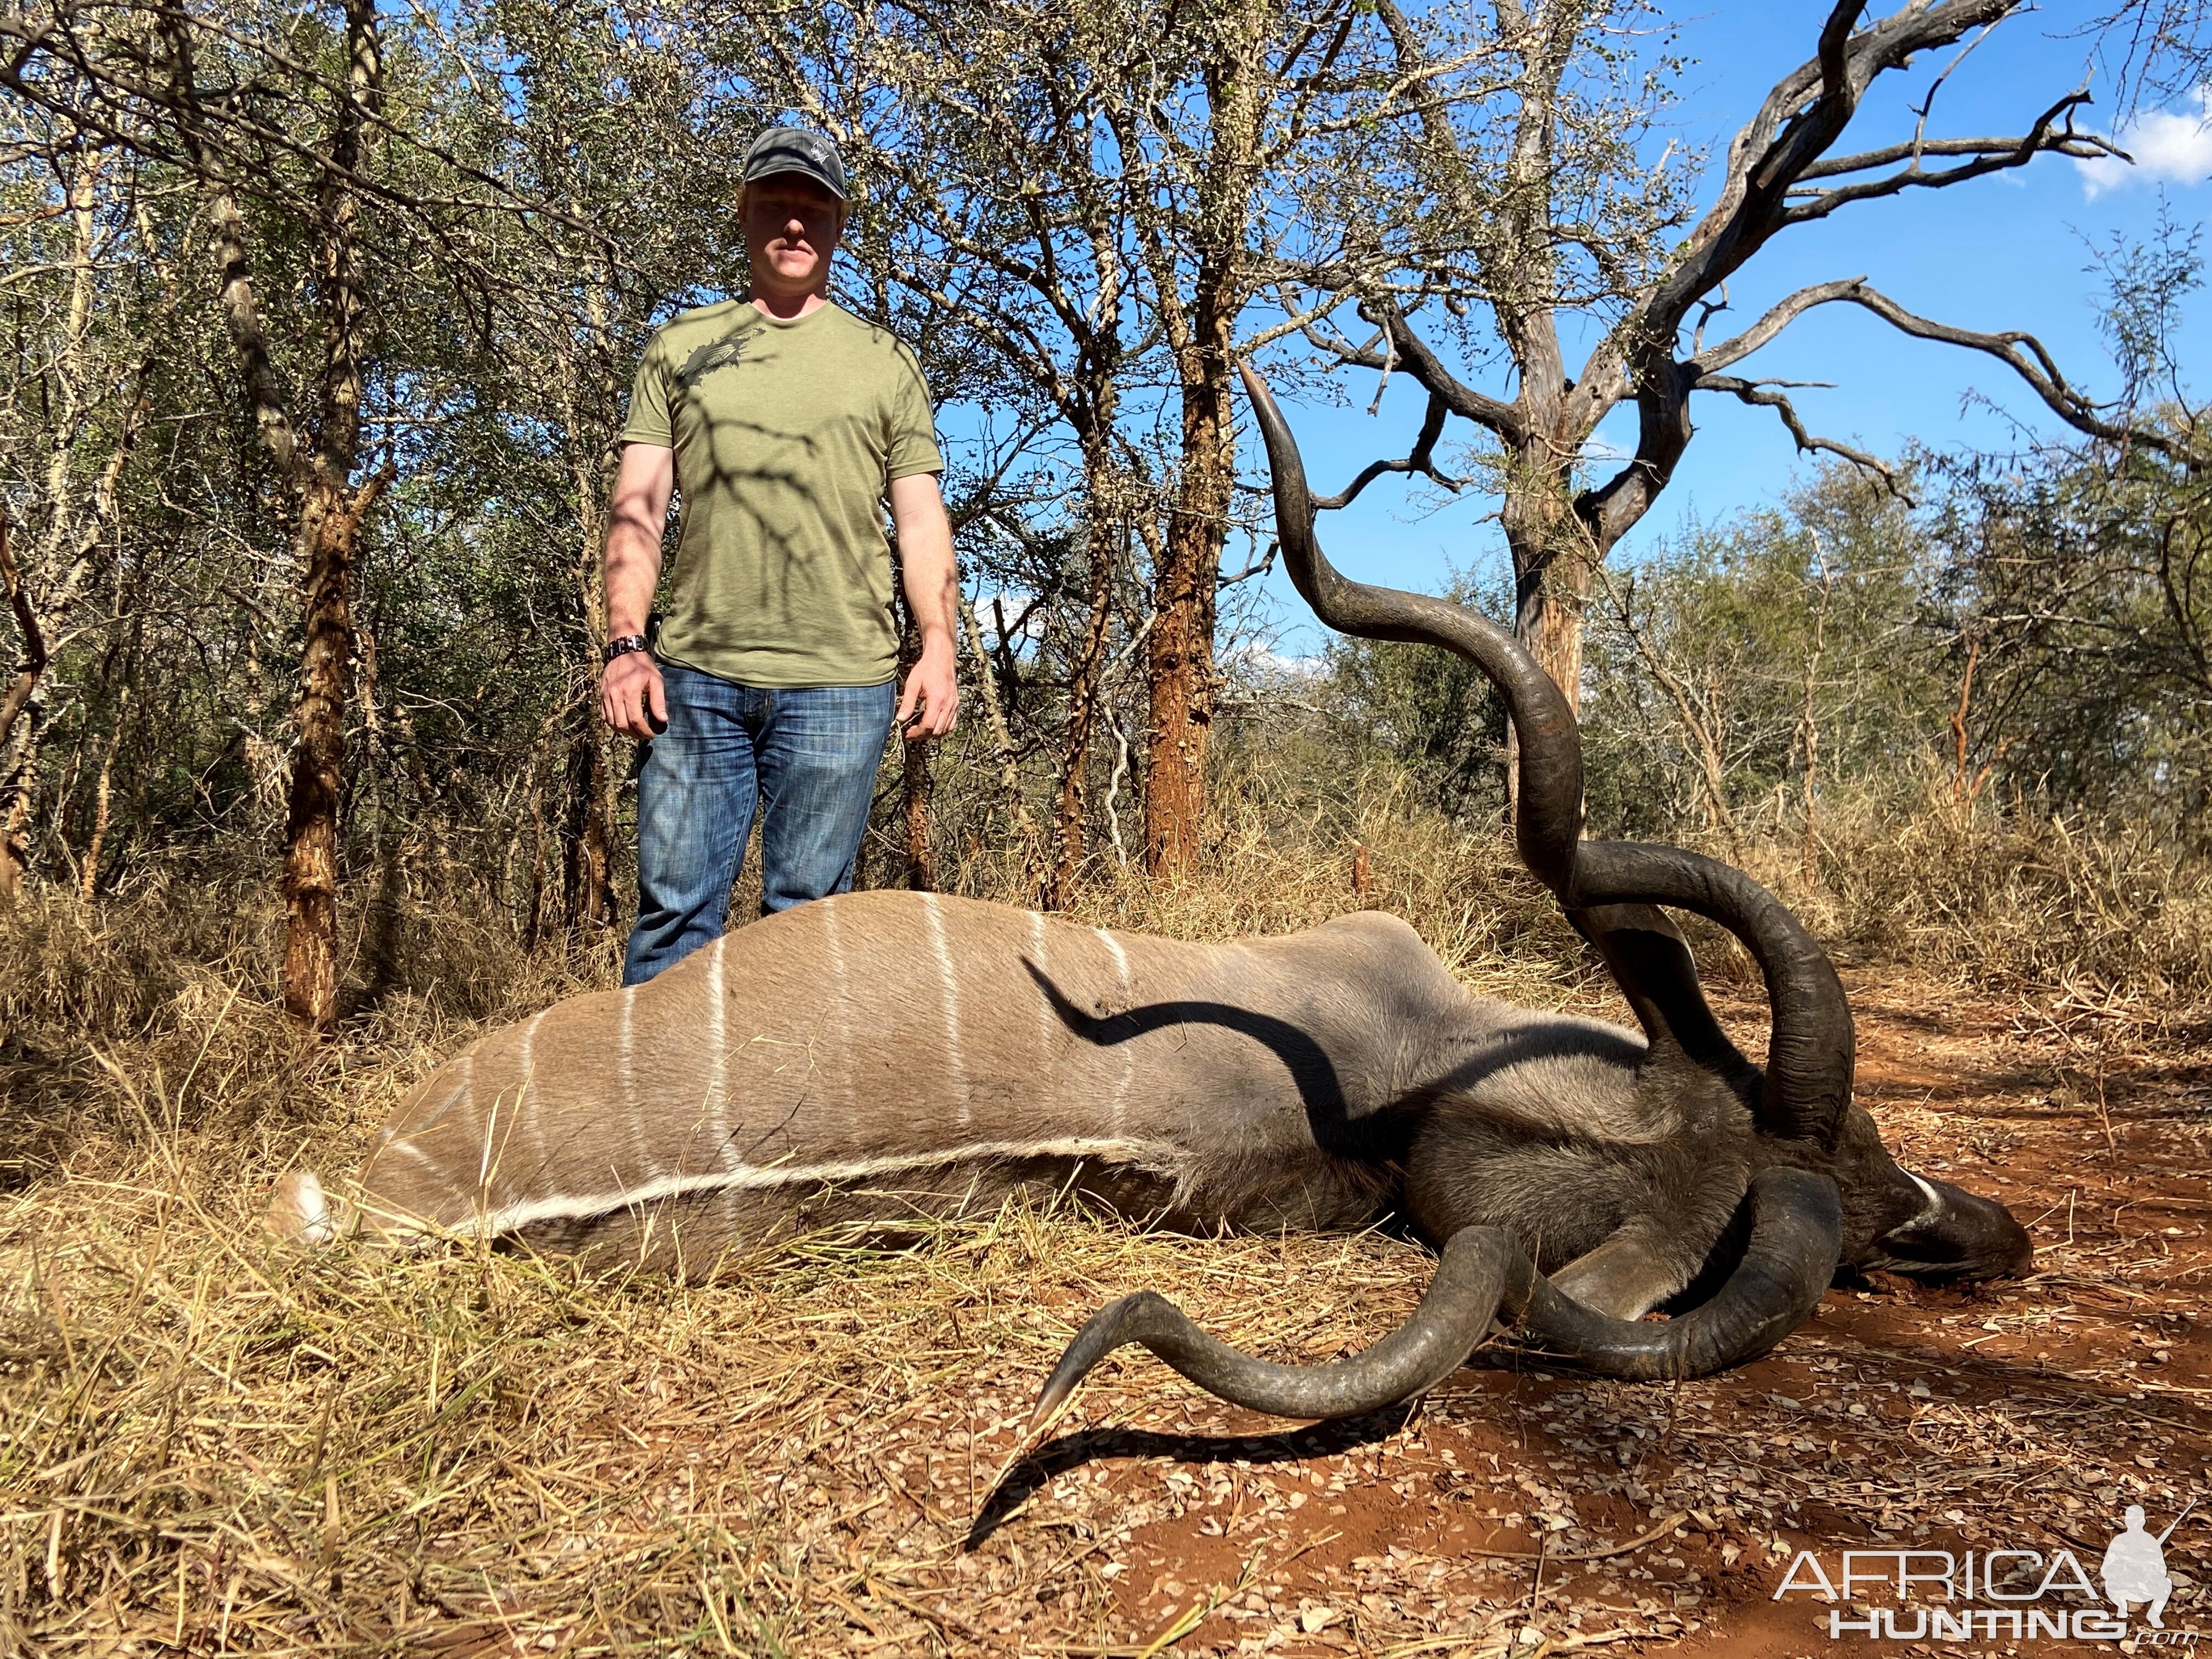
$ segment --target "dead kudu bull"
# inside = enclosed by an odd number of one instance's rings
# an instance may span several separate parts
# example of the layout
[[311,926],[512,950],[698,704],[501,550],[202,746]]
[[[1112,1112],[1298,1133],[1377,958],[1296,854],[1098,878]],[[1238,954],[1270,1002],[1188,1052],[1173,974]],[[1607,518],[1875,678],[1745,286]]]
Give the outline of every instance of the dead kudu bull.
[[[473,1044],[401,1103],[345,1201],[303,1173],[279,1184],[270,1224],[283,1237],[488,1235],[705,1273],[731,1249],[823,1222],[912,1220],[1027,1190],[1084,1189],[1120,1209],[1196,1228],[1358,1227],[1397,1211],[1443,1249],[1434,1284],[1407,1324],[1355,1358],[1306,1369],[1258,1361],[1212,1339],[1151,1292],[1112,1303],[1080,1331],[1043,1390],[1042,1415],[1110,1350],[1136,1341],[1219,1397],[1290,1418],[1346,1417],[1411,1398],[1460,1366],[1500,1318],[1558,1360],[1616,1378],[1701,1376],[1765,1352],[1804,1319],[1840,1266],[1962,1279],[2024,1270],[2030,1243],[2002,1206],[1900,1170],[1851,1096],[1853,1024],[1826,957],[1772,896],[1732,867],[1672,848],[1582,840],[1583,782],[1577,727],[1555,684],[1504,630],[1457,605],[1345,581],[1322,557],[1297,451],[1264,386],[1247,372],[1273,466],[1282,550],[1301,592],[1326,623],[1346,634],[1434,643],[1473,659],[1503,691],[1520,738],[1518,850],[1601,953],[1644,1033],[1470,995],[1401,921],[1362,913],[1289,937],[1207,945],[1109,933],[1011,908],[908,892],[861,893],[811,903],[743,927],[641,987],[576,997]],[[1686,946],[1657,906],[1704,915],[1741,939],[1763,969],[1773,1016],[1767,1065],[1754,1066],[1727,1038],[1705,1001]],[[1678,1300],[1695,1303],[1663,1322],[1640,1316]]]

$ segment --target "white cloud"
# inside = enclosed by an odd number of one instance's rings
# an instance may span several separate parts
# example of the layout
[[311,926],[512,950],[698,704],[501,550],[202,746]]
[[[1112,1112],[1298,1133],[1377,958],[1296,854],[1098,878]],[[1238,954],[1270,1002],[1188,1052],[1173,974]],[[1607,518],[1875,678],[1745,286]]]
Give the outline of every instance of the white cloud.
[[1032,611],[1025,622],[1017,622],[1033,597],[1018,589],[1008,588],[978,594],[973,602],[979,625],[985,636],[995,644],[1001,637],[998,624],[1001,614],[1007,624],[1006,633],[1017,641],[1034,641],[1042,637],[1044,619],[1040,611]]
[[2132,166],[2109,156],[2075,160],[2087,197],[2133,184],[2166,180],[2193,185],[2212,175],[2212,82],[2197,88],[2195,109],[2160,112],[2144,116],[2123,126],[2114,136],[2114,142],[2134,158]]
[[1270,645],[1249,641],[1231,646],[1218,659],[1225,671],[1247,676],[1263,684],[1287,682],[1309,683],[1326,677],[1329,665],[1324,654],[1295,655],[1281,653]]

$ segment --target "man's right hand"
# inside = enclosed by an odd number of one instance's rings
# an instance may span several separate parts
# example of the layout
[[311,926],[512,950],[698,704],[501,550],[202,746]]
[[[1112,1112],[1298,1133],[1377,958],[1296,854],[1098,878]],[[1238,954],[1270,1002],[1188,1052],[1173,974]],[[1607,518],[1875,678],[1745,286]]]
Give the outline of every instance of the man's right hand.
[[630,651],[617,657],[603,671],[601,687],[601,713],[605,723],[617,732],[643,743],[666,729],[668,720],[663,678],[658,665],[648,651]]

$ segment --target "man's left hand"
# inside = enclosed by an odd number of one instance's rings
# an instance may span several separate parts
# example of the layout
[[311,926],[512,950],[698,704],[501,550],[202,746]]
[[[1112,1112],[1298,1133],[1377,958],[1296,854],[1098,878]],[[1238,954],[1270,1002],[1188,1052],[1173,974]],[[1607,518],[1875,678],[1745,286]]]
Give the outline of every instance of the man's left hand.
[[908,742],[944,736],[953,729],[959,702],[956,654],[949,639],[926,641],[920,658],[907,677],[895,718]]

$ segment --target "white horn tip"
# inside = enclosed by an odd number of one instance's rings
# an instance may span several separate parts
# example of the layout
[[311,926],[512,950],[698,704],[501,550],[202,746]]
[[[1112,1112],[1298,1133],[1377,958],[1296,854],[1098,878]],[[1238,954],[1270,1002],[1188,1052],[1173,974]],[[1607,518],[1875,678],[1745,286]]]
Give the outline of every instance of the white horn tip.
[[272,1191],[265,1218],[266,1231],[280,1243],[301,1247],[319,1247],[336,1240],[341,1229],[318,1176],[311,1171],[295,1170],[281,1177]]

